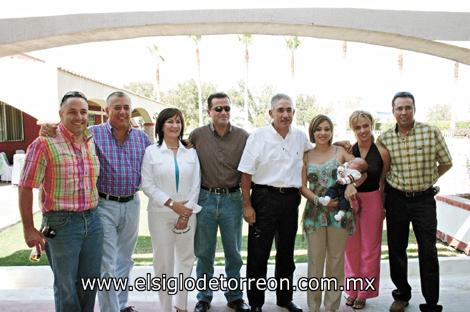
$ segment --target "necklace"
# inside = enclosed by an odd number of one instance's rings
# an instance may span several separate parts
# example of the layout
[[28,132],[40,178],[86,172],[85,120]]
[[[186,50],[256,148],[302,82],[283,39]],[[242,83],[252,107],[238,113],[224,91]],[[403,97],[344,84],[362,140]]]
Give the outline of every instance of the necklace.
[[180,146],[172,147],[167,146],[168,149],[178,149],[179,147]]

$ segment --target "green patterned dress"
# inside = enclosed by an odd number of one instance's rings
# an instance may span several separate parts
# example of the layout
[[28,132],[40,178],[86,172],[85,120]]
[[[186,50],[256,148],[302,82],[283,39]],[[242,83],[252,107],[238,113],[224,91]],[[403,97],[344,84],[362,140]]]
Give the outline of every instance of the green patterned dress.
[[[354,216],[351,210],[347,211],[341,221],[335,221],[334,216],[338,210],[337,208],[331,209],[322,205],[316,201],[315,202],[308,200],[303,215],[303,229],[306,234],[318,228],[326,226],[332,226],[338,228],[343,228],[347,230],[350,235],[354,232]],[[329,186],[333,186],[336,182],[336,170],[340,163],[336,158],[333,158],[322,164],[318,164],[308,163],[307,172],[308,185],[310,190],[320,197],[324,195]]]

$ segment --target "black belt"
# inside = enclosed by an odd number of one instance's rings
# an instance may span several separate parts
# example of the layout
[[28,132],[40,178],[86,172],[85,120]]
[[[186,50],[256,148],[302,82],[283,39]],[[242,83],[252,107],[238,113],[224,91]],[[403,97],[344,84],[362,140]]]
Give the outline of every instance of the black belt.
[[275,187],[267,185],[253,184],[252,187],[254,189],[266,189],[270,192],[278,194],[288,194],[299,193],[299,188],[291,187]]
[[412,191],[402,191],[397,189],[390,186],[389,189],[393,193],[395,193],[405,198],[410,200],[423,198],[428,196],[432,196],[436,195],[439,191],[439,187],[431,187],[423,191],[416,192]]
[[209,192],[214,193],[218,195],[233,193],[237,191],[239,191],[239,186],[230,187],[226,188],[216,187],[208,187],[201,185],[201,189],[203,189]]
[[98,193],[100,197],[105,199],[122,203],[128,202],[134,198],[134,195],[126,196],[115,196],[99,192],[100,193]]

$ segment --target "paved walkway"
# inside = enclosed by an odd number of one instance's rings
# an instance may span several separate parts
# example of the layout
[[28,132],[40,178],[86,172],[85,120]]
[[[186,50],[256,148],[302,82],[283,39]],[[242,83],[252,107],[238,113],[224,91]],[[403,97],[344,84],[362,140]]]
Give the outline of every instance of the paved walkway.
[[[52,275],[49,267],[0,267],[0,311],[33,311],[40,312],[53,311]],[[444,311],[455,312],[467,312],[470,304],[470,257],[463,256],[452,258],[441,258],[441,297],[440,301],[445,307]],[[364,311],[387,311],[392,301],[391,292],[394,287],[389,279],[388,262],[383,260],[380,293],[379,297],[368,301]],[[130,295],[130,304],[135,305],[140,312],[160,311],[158,304],[158,298],[155,292],[142,292],[132,291]],[[417,261],[413,258],[410,262],[409,268],[410,282],[413,289],[413,297],[407,312],[419,312],[419,303],[423,302],[420,290]],[[223,293],[216,293],[210,312],[228,312],[233,310],[226,308],[226,304]],[[269,312],[279,312],[287,310],[275,306],[275,296],[273,292],[267,292],[266,303],[262,310]],[[147,266],[134,268],[132,278],[143,277],[148,273],[152,274],[152,268]],[[308,311],[306,304],[306,292],[297,291],[294,295],[294,301]],[[306,275],[307,264],[298,264],[295,279]],[[189,307],[191,312],[196,302],[196,292],[191,292],[189,296]],[[343,300],[339,312],[353,311],[351,307],[346,307]],[[223,272],[223,267],[216,267],[216,277]],[[268,274],[273,275],[273,267],[271,266]],[[97,304],[95,311],[100,311]]]

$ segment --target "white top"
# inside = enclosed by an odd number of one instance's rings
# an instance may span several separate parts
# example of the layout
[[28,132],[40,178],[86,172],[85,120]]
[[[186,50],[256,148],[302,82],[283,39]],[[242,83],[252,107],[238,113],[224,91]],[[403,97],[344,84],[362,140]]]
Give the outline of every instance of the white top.
[[147,147],[144,156],[142,164],[142,187],[145,194],[149,197],[148,210],[167,212],[173,210],[163,204],[170,198],[175,201],[189,201],[184,205],[195,213],[199,212],[202,208],[197,204],[200,188],[200,167],[198,158],[195,149],[187,149],[180,143],[176,157],[179,169],[179,183],[178,192],[176,189],[176,183],[174,157],[173,153],[163,141],[161,147],[156,144]]
[[257,129],[249,136],[241,159],[238,168],[239,171],[252,175],[252,181],[256,184],[268,185],[276,187],[290,187],[301,188],[301,173],[303,165],[303,156],[305,151],[309,150],[313,147],[308,140],[306,134],[298,129],[291,127],[285,139],[270,125],[265,127]]

